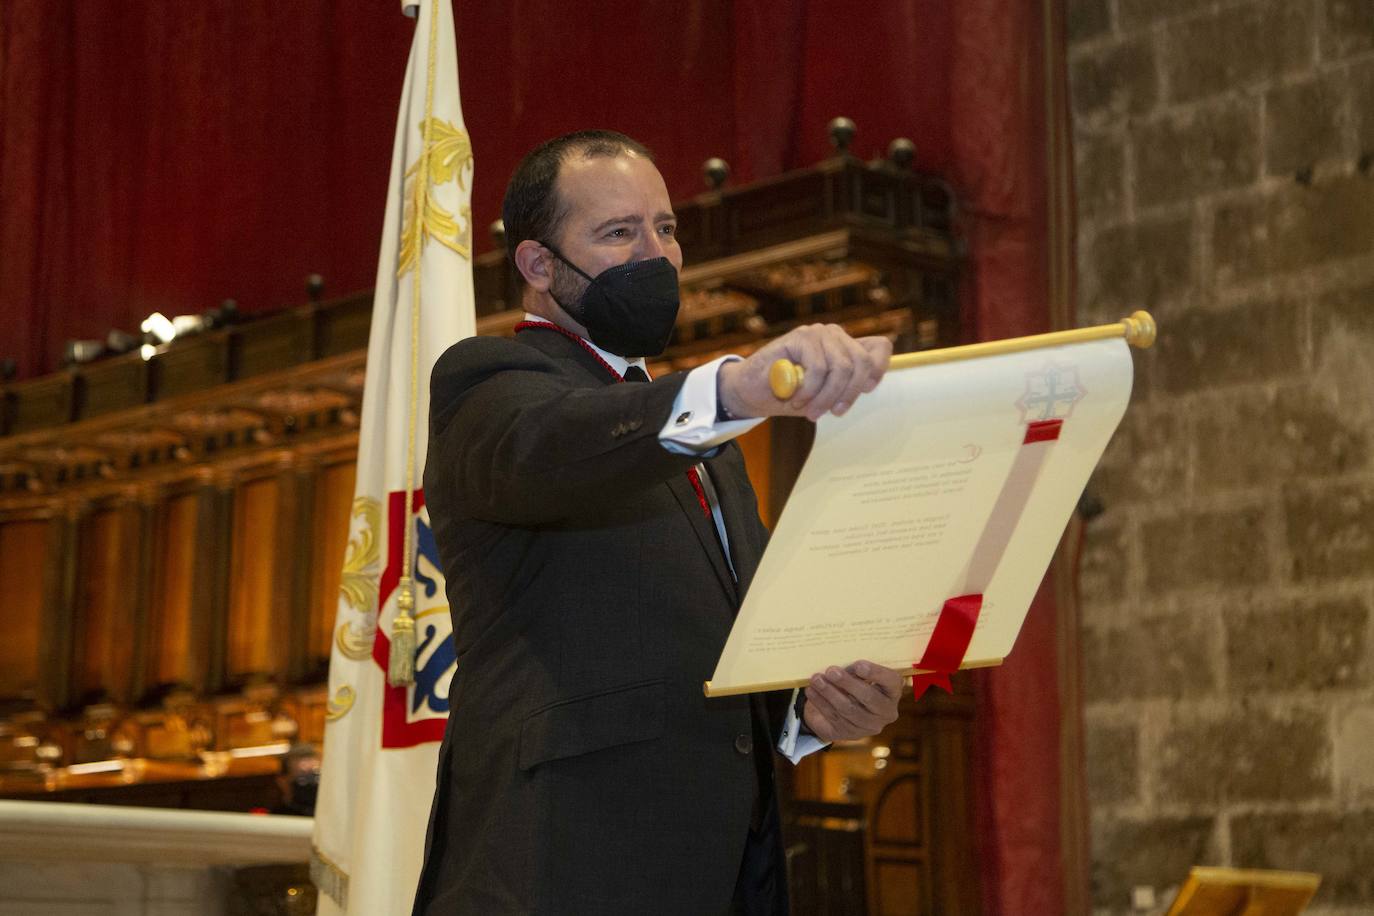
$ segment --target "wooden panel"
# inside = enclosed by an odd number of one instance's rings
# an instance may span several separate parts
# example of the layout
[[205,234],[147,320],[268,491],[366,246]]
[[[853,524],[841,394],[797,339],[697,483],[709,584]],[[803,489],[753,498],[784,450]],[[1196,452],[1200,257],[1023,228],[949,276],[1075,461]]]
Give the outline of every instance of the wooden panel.
[[85,511],[85,504],[75,503],[63,507],[63,513],[52,521],[48,529],[48,543],[45,550],[46,565],[43,570],[43,590],[41,626],[39,641],[39,701],[45,708],[62,710],[70,706],[74,700],[72,675],[74,655],[75,614],[77,595],[77,567],[80,521]]
[[175,342],[164,352],[155,357],[151,364],[151,388],[154,400],[198,392],[229,380],[229,357],[227,337],[221,331]]
[[880,173],[864,171],[854,176],[854,198],[853,203],[858,214],[870,222],[885,227],[895,228],[899,222],[899,200],[906,189],[891,176]]
[[133,643],[129,617],[135,543],[129,526],[134,517],[127,508],[107,508],[91,512],[84,520],[78,541],[80,553],[78,572],[79,590],[76,616],[78,656],[76,660],[76,694],[79,701],[92,702],[104,695],[123,702],[128,699]]
[[322,467],[316,481],[315,515],[314,519],[312,605],[309,609],[308,656],[313,663],[326,664],[331,651],[332,633],[338,605],[343,561],[349,533],[351,508],[355,485],[356,465],[353,461]]
[[765,421],[736,439],[743,452],[750,480],[757,497],[760,517],[766,522],[771,520],[769,501],[772,469],[772,440],[771,421]]
[[43,576],[36,574],[45,567],[50,522],[45,520],[25,520],[0,523],[0,594],[4,600],[5,637],[0,642],[0,698],[14,698],[33,694],[37,686],[40,656],[39,648],[43,609]]
[[282,549],[277,554],[274,606],[283,610],[274,621],[274,635],[283,649],[284,667],[280,668],[289,683],[306,683],[313,674],[308,656],[312,580],[315,576],[312,545],[315,539],[315,508],[317,467],[309,463],[298,466],[288,462],[277,477],[280,490],[277,532]]
[[265,478],[245,482],[234,496],[232,561],[229,588],[230,598],[228,607],[226,673],[230,679],[249,674],[275,672],[280,654],[274,638],[274,590],[277,571],[276,556],[280,489],[276,478]]
[[370,328],[373,298],[371,292],[336,302],[320,309],[316,314],[316,340],[319,358],[367,348]]
[[261,773],[253,775],[220,777],[215,779],[200,778],[169,782],[151,781],[126,785],[108,785],[67,788],[36,795],[32,793],[12,793],[3,797],[25,800],[39,800],[86,804],[108,804],[144,807],[215,811],[249,811],[255,808],[272,808],[280,803],[280,791],[275,774]]
[[473,281],[477,317],[483,317],[519,306],[520,293],[514,270],[505,256],[504,245],[500,250],[477,256],[474,260]]
[[159,512],[151,620],[151,682],[155,684],[194,683],[199,673],[193,669],[192,616],[198,524],[198,497],[194,492],[170,497],[161,507]]
[[880,860],[875,863],[876,881],[876,897],[872,913],[876,916],[921,916],[928,912],[922,905],[921,868],[918,863],[895,860]]
[[317,748],[323,747],[327,708],[327,692],[320,690],[307,695],[301,696],[289,704],[290,713],[297,723],[298,729],[296,740],[300,742],[315,744]]
[[33,380],[12,385],[9,391],[12,400],[11,413],[8,433],[19,433],[63,424],[71,420],[73,405],[73,377],[68,373],[60,373]]
[[949,825],[958,824],[972,825],[973,797],[971,726],[973,704],[971,677],[955,677],[956,694],[952,696],[927,694],[921,703],[941,711],[933,720],[925,723],[927,786],[923,795],[927,807],[923,829],[927,836],[941,838],[928,844],[931,861],[931,893],[934,909],[945,916],[976,916],[981,910],[981,898],[976,879],[979,867],[971,830],[954,831]]
[[311,309],[294,309],[284,313],[256,320],[236,328],[232,337],[232,373],[234,378],[246,378],[297,364],[314,358],[313,317]]
[[798,173],[783,179],[729,192],[723,201],[728,227],[728,248],[733,251],[752,246],[760,246],[825,228],[829,209],[827,198],[827,176],[819,173],[802,174]]
[[918,775],[908,774],[893,780],[884,786],[874,808],[871,833],[873,843],[919,846],[922,842],[920,780]]
[[129,509],[132,542],[127,561],[132,568],[128,586],[130,611],[129,615],[131,664],[129,678],[129,699],[137,700],[145,694],[149,686],[151,633],[150,616],[156,555],[155,535],[158,504],[154,501],[141,501]]
[[147,401],[149,377],[148,364],[135,352],[126,355],[102,360],[84,367],[81,373],[75,408],[75,419],[84,419],[140,405]]
[[767,502],[770,511],[763,517],[772,526],[780,515],[808,455],[815,435],[815,425],[804,418],[776,417],[762,425],[771,431],[770,456],[770,475]]

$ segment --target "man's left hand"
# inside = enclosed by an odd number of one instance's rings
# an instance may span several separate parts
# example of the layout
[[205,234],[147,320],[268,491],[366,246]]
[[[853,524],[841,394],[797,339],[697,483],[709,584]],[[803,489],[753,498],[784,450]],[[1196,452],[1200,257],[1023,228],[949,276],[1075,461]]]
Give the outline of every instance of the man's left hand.
[[833,667],[813,675],[806,690],[804,722],[819,739],[829,742],[859,738],[875,735],[897,718],[903,679],[901,672],[867,661],[858,661],[844,669]]

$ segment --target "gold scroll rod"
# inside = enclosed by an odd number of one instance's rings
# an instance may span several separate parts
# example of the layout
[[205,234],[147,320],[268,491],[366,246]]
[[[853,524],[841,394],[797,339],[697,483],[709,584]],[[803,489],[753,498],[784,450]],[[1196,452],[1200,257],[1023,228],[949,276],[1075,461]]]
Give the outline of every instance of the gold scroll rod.
[[[1156,339],[1156,323],[1148,312],[1139,310],[1117,323],[940,349],[913,352],[892,356],[888,370],[897,370],[970,359],[1000,355],[1098,340],[1124,337],[1130,345],[1141,349],[1150,347]],[[769,375],[770,387],[777,398],[784,400],[790,399],[805,380],[804,367],[782,357],[772,364]]]

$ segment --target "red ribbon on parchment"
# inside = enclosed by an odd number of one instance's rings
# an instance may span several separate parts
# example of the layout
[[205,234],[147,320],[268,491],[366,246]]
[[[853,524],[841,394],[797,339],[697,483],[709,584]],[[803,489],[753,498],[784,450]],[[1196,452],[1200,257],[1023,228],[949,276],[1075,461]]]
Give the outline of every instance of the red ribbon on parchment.
[[914,667],[922,672],[914,675],[912,680],[914,699],[918,700],[932,686],[938,686],[948,693],[953,693],[950,675],[959,669],[969,646],[983,602],[983,594],[969,594],[948,599],[943,605],[934,630],[921,659]]
[[[983,602],[983,594],[974,593],[948,599],[943,605],[933,633],[920,661],[913,667],[921,672],[913,676],[914,698],[918,700],[931,686],[937,686],[948,693],[952,693],[951,675],[961,667],[971,640]],[[1022,446],[1058,440],[1064,423],[1061,419],[1034,421],[1028,423]],[[1017,512],[1024,508],[1025,500],[1023,497],[1016,505]],[[995,528],[990,519],[989,530]],[[986,528],[983,537],[989,536]]]

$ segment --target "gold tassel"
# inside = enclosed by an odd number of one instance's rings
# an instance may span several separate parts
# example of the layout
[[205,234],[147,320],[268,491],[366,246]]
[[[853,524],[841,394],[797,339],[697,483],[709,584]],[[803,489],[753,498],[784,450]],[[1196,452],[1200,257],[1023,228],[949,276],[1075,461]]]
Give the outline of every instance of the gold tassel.
[[391,640],[388,667],[388,683],[392,686],[409,686],[414,680],[416,645],[415,633],[413,580],[408,576],[401,578],[398,585],[397,612],[391,627]]

